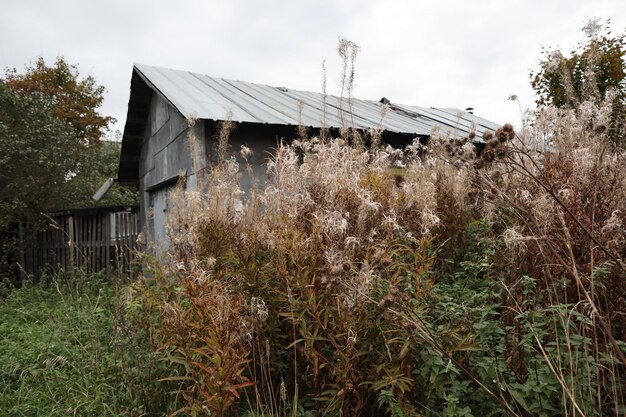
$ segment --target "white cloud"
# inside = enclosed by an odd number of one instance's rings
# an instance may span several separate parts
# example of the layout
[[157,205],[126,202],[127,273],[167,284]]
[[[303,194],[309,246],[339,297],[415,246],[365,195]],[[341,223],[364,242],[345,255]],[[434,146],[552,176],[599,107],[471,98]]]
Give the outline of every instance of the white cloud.
[[3,46],[0,50],[0,67],[22,67],[40,55],[51,61],[59,55],[78,65],[82,73],[91,74],[108,89],[102,112],[118,118],[117,128],[122,129],[127,106],[132,62],[138,62],[194,71],[216,76],[317,91],[321,85],[321,60],[327,59],[329,91],[336,93],[340,68],[335,50],[338,36],[345,36],[362,46],[357,65],[356,97],[374,99],[385,96],[395,102],[420,105],[464,108],[472,106],[477,114],[497,122],[519,122],[518,105],[506,100],[510,94],[518,94],[523,106],[533,106],[534,99],[529,84],[529,73],[540,58],[541,46],[559,46],[568,51],[584,38],[579,30],[591,17],[612,18],[614,32],[621,32],[626,25],[626,3],[616,0],[595,1],[507,1],[483,0],[468,2],[445,0],[436,2],[403,0],[381,1],[277,1],[142,1],[114,0],[97,3],[75,0],[23,0],[19,2],[3,0],[0,29]]

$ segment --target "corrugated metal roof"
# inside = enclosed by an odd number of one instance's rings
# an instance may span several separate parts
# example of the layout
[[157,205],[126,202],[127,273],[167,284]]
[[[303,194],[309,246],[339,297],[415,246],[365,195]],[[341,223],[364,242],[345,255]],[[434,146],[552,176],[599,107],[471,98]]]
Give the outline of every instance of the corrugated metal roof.
[[385,105],[378,101],[342,98],[334,96],[324,96],[320,93],[309,92],[213,77],[190,72],[136,64],[135,69],[144,81],[173,105],[183,116],[217,121],[229,118],[236,122],[242,122],[287,125],[301,125],[317,128],[340,128],[344,126],[351,126],[361,129],[381,127],[390,132],[428,136],[435,127],[463,137],[474,130],[479,138],[485,130],[496,130],[498,125],[469,113],[455,109],[429,108],[394,104]]
[[390,104],[396,111],[407,112],[409,115],[414,114],[433,120],[433,126],[448,134],[461,137],[466,135],[470,132],[475,132],[478,138],[482,138],[484,131],[495,131],[501,126],[466,111],[454,108],[428,108],[424,107],[407,105]]

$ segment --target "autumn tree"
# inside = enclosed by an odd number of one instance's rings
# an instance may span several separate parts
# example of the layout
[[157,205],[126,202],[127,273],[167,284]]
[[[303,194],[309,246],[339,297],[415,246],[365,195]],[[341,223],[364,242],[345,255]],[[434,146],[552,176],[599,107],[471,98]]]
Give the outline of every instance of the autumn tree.
[[90,75],[81,79],[75,65],[69,65],[62,56],[57,59],[54,65],[48,66],[43,57],[39,57],[34,64],[28,66],[22,74],[14,68],[6,71],[4,81],[8,89],[21,96],[40,96],[48,101],[51,105],[52,114],[72,128],[78,141],[83,145],[91,145],[98,144],[114,119],[100,114],[99,109],[103,102],[105,89],[103,85],[98,85],[95,79]]
[[626,118],[626,64],[624,60],[626,53],[626,34],[612,35],[610,28],[610,20],[603,24],[597,19],[593,19],[582,29],[587,40],[580,44],[567,56],[560,51],[551,48],[545,49],[537,71],[531,72],[531,84],[537,95],[537,106],[552,105],[561,108],[577,108],[580,103],[589,100],[603,100],[609,97],[613,102],[613,112],[609,135],[616,141],[624,142],[624,129]]
[[53,210],[67,203],[63,198],[63,189],[74,173],[80,170],[82,160],[76,157],[75,144],[73,132],[70,128],[52,114],[49,103],[39,96],[22,97],[13,93],[0,83],[0,187],[3,191],[0,197],[0,227],[5,227],[26,213]]
[[48,67],[41,57],[23,73],[18,73],[15,69],[6,71],[4,81],[0,78],[0,191],[0,276],[14,273],[18,228],[23,235],[35,233],[42,224],[42,213],[64,209],[79,208],[100,205],[131,205],[137,202],[137,193],[115,186],[99,204],[90,198],[107,178],[116,176],[121,143],[104,140],[113,118],[99,114],[99,108],[102,103],[104,87],[97,84],[92,76],[81,78],[75,66],[67,64],[63,58],[57,59],[55,66]]
[[76,157],[76,145],[74,133],[71,128],[53,115],[49,104],[44,98],[34,95],[25,98],[15,94],[0,82],[0,190],[0,270],[10,270],[9,264],[17,241],[17,225],[22,224],[34,231],[40,212],[55,209],[64,203],[62,190],[70,174],[79,169],[80,162]]
[[[41,113],[41,120],[45,121],[49,116],[53,117],[66,127],[63,136],[48,134],[30,137],[31,142],[22,144],[29,149],[46,149],[44,158],[61,153],[64,160],[71,160],[72,167],[64,172],[64,181],[60,183],[56,193],[38,196],[37,210],[42,211],[48,210],[52,207],[78,208],[96,205],[91,196],[107,178],[116,176],[119,162],[120,144],[105,139],[110,136],[110,127],[114,119],[100,113],[105,87],[98,84],[93,75],[81,76],[75,65],[70,64],[62,57],[57,58],[54,65],[48,65],[41,56],[34,63],[29,65],[21,72],[14,68],[5,70],[4,78],[4,94],[8,97],[12,92],[14,100],[21,102],[37,102],[37,111]],[[33,179],[23,184],[24,178],[20,178],[20,172],[36,172],[45,168],[45,164],[39,164],[36,160],[24,159],[21,163],[14,160],[15,166],[8,167],[4,170],[11,173],[12,185],[21,184],[21,190],[35,189],[34,195],[48,190],[38,188],[41,184]],[[129,205],[136,203],[136,193],[115,186],[100,205]],[[21,123],[32,123],[34,128],[37,124],[37,118],[25,114],[23,119],[16,118]],[[68,133],[74,140],[67,143],[66,138]],[[16,154],[7,149],[7,156]]]

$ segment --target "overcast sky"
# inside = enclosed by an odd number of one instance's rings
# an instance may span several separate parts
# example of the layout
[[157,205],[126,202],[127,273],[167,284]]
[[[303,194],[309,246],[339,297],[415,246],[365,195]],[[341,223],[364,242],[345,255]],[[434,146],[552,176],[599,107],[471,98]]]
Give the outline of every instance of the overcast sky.
[[22,68],[40,55],[51,62],[59,55],[78,66],[81,74],[91,74],[108,89],[101,113],[117,118],[116,129],[123,129],[127,107],[132,66],[134,62],[192,71],[220,77],[320,92],[322,79],[321,62],[327,60],[329,93],[338,93],[340,62],[336,49],[338,38],[343,36],[357,43],[361,49],[356,65],[356,97],[377,100],[384,96],[397,103],[439,107],[475,108],[475,113],[498,123],[511,122],[519,126],[520,112],[517,104],[506,99],[512,94],[517,94],[523,107],[533,107],[534,99],[529,83],[529,72],[538,66],[542,46],[559,47],[569,51],[584,38],[580,30],[590,18],[611,19],[614,33],[622,33],[626,27],[626,0],[504,0],[454,1],[438,0],[288,1],[238,0],[220,1],[154,0],[150,1],[110,0],[96,2],[85,0],[0,0],[0,67]]

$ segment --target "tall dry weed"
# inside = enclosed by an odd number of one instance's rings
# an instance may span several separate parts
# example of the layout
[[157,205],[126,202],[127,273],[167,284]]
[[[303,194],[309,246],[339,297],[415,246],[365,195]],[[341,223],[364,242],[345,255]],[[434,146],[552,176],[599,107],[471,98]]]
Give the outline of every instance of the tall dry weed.
[[[267,181],[244,193],[240,184],[250,150],[242,148],[242,167],[227,151],[231,123],[225,122],[217,139],[218,156],[192,191],[180,186],[171,194],[168,224],[170,261],[161,263],[157,279],[160,341],[172,362],[181,364],[173,378],[180,378],[191,411],[235,416],[240,407],[255,415],[297,415],[305,407],[316,415],[445,415],[532,415],[539,414],[588,416],[619,413],[624,404],[625,274],[626,169],[623,152],[607,138],[611,99],[604,102],[584,102],[576,110],[542,109],[525,129],[516,133],[510,125],[483,135],[487,143],[476,147],[474,133],[465,138],[450,138],[434,132],[427,147],[416,141],[401,150],[380,143],[380,131],[362,132],[343,128],[338,139],[311,137],[301,130],[297,139],[279,144],[267,166]],[[342,53],[349,64],[354,53],[346,44]],[[471,300],[482,300],[483,305],[468,310]],[[349,97],[353,75],[345,73]]]

